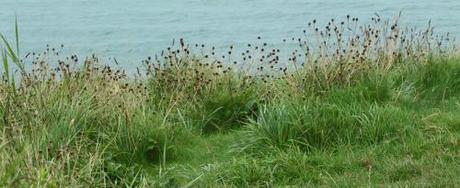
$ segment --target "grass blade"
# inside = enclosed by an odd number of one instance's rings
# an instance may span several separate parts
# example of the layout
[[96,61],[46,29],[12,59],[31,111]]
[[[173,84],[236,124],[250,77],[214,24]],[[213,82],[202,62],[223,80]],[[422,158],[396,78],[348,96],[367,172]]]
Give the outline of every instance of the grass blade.
[[18,20],[16,16],[15,21],[15,31],[16,47],[16,53],[18,57],[20,55],[19,44],[19,31]]
[[3,74],[5,77],[7,83],[9,80],[9,66],[8,62],[7,53],[3,48],[2,51],[2,55],[3,69],[4,69]]
[[[25,69],[23,65],[21,63],[18,57],[18,54],[13,51],[13,49],[8,41],[4,36],[5,35],[0,34],[0,37],[3,41],[3,43],[6,48],[7,53],[10,58],[11,58],[13,62],[20,70],[22,74],[25,74]],[[17,51],[19,51],[18,48]]]

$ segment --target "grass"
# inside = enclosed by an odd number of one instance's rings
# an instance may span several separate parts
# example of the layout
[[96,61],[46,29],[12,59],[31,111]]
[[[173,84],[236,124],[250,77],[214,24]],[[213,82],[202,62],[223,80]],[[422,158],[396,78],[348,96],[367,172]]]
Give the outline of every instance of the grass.
[[[374,27],[355,36],[331,46],[319,41],[321,48],[299,40],[302,51],[295,51],[287,64],[283,64],[276,49],[268,49],[265,44],[251,44],[236,64],[227,55],[234,53],[232,46],[225,57],[217,57],[214,51],[197,44],[194,49],[183,41],[169,48],[160,56],[146,58],[134,76],[129,77],[124,70],[105,65],[95,56],[89,56],[82,60],[76,55],[60,58],[61,49],[48,49],[44,52],[21,56],[19,52],[19,33],[16,26],[16,47],[2,36],[2,80],[0,87],[0,187],[60,187],[64,186],[113,187],[266,187],[290,186],[365,187],[371,186],[420,187],[457,187],[460,183],[460,84],[460,57],[447,45],[439,45],[439,39],[413,38],[408,43],[395,23],[386,22],[379,24],[381,18],[372,18]],[[357,24],[354,18],[346,18],[344,22],[332,21],[325,30],[316,30],[316,21],[309,24],[314,34],[327,41],[328,34],[342,36],[343,26]],[[369,41],[367,31],[379,36]],[[19,75],[13,71],[15,66],[21,70]],[[338,46],[339,50],[325,50]],[[50,57],[59,57],[55,63]]]

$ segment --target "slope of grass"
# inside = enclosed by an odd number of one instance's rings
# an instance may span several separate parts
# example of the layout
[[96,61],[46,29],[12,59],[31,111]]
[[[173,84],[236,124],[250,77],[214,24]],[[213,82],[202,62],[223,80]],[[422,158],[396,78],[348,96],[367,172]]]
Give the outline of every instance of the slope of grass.
[[[371,186],[420,187],[457,187],[460,183],[460,60],[457,54],[424,50],[432,49],[427,42],[414,41],[420,51],[414,50],[411,45],[396,39],[380,42],[364,41],[357,47],[352,45],[342,54],[326,56],[321,52],[315,56],[304,55],[306,64],[294,69],[288,65],[279,65],[276,57],[267,61],[265,54],[259,54],[262,65],[254,70],[243,71],[245,67],[258,66],[247,54],[243,55],[251,64],[231,66],[204,54],[192,53],[181,39],[178,49],[170,49],[159,58],[147,58],[142,69],[133,77],[128,77],[125,71],[101,64],[96,56],[87,57],[83,62],[73,55],[54,64],[42,55],[32,55],[32,67],[28,68],[19,54],[18,41],[15,49],[2,37],[2,79],[0,89],[0,187],[221,187],[266,187],[289,186],[365,187]],[[389,50],[388,42],[401,44],[402,48]],[[393,26],[390,35],[401,32]],[[12,66],[18,66],[21,72],[15,74]],[[293,57],[288,62],[298,66]],[[276,56],[275,48],[269,58]],[[369,40],[358,38],[351,41]]]
[[[280,83],[275,84],[269,96],[264,87],[254,84],[250,90],[254,92],[254,102],[232,95],[228,96],[221,90],[201,95],[218,97],[193,100],[189,102],[176,99],[171,102],[155,103],[148,100],[148,91],[143,88],[130,92],[115,94],[111,82],[101,82],[97,76],[86,81],[74,80],[60,80],[58,85],[37,84],[29,90],[11,95],[10,85],[2,85],[1,128],[1,181],[3,186],[26,185],[49,186],[82,185],[101,186],[255,186],[290,185],[365,186],[374,185],[417,186],[455,186],[459,184],[460,130],[460,98],[457,86],[460,61],[456,58],[440,59],[415,67],[402,65],[388,74],[370,74],[364,78],[359,78],[348,86],[336,85],[319,95],[306,92],[294,96],[283,90],[287,87],[291,91],[297,89]],[[202,131],[210,121],[220,125],[228,123],[227,127],[217,132]],[[205,121],[195,117],[199,113],[214,119]],[[248,103],[259,107],[243,113],[241,109],[249,108]],[[214,112],[220,108],[228,110],[230,114]],[[239,118],[234,114],[246,114],[247,120]]]

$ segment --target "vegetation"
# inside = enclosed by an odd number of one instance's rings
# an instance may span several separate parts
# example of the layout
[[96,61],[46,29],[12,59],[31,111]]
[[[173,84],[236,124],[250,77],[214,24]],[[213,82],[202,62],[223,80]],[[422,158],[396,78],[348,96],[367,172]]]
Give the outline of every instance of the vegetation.
[[49,47],[43,52],[20,56],[18,30],[16,25],[16,43],[11,43],[2,36],[2,80],[0,87],[0,185],[8,187],[44,186],[49,187],[75,186],[94,187],[179,187],[306,186],[415,186],[454,187],[460,185],[460,58],[450,37],[433,34],[432,27],[422,31],[400,28],[397,20],[383,21],[377,16],[371,19],[371,24],[360,25],[357,18],[347,16],[343,21],[331,20],[323,29],[314,21],[310,22],[304,38],[291,39],[299,48],[293,51],[285,62],[279,49],[272,49],[259,38],[256,44],[250,44],[241,53],[231,45],[223,57],[216,55],[215,48],[199,44],[188,45],[182,39],[157,56],[146,58],[132,77],[125,70],[104,64],[94,55],[81,60],[76,54],[61,59],[63,49]]

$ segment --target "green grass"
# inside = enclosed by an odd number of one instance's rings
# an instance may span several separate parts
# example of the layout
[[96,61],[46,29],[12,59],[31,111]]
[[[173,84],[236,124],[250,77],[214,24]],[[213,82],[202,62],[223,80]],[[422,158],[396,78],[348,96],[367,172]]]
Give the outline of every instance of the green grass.
[[[289,86],[278,83],[279,88],[270,88],[275,94],[267,96],[263,87],[255,84],[246,92],[233,94],[217,89],[202,93],[206,98],[200,97],[189,103],[181,101],[159,103],[147,102],[142,94],[128,92],[113,96],[103,88],[97,91],[83,88],[101,86],[97,79],[92,83],[77,80],[61,81],[63,85],[48,89],[42,84],[38,84],[29,91],[15,94],[8,94],[9,85],[2,85],[2,105],[0,111],[5,120],[1,122],[1,185],[6,186],[68,186],[73,185],[106,186],[280,186],[288,185],[305,186],[439,186],[454,187],[459,185],[460,162],[460,93],[458,89],[460,62],[458,58],[439,59],[415,67],[402,65],[393,71],[383,75],[373,74],[356,80],[349,86],[336,85],[320,95],[306,92],[293,96],[281,90]],[[218,129],[210,129],[209,124],[223,126]]]
[[88,57],[81,66],[67,61],[58,66],[60,70],[48,70],[46,62],[33,71],[27,74],[15,75],[12,66],[24,67],[20,60],[18,43],[17,52],[4,37],[2,52],[3,70],[0,92],[0,186],[5,187],[211,187],[276,187],[280,186],[371,187],[459,187],[460,180],[460,58],[455,53],[435,54],[428,57],[406,58],[395,61],[385,60],[385,66],[369,61],[348,62],[342,65],[321,63],[295,71],[274,72],[272,77],[265,75],[259,76],[222,68],[197,55],[191,55],[182,47],[180,53],[169,53],[171,57],[160,61],[162,66],[142,79],[125,78],[119,71],[102,66],[96,57]]

